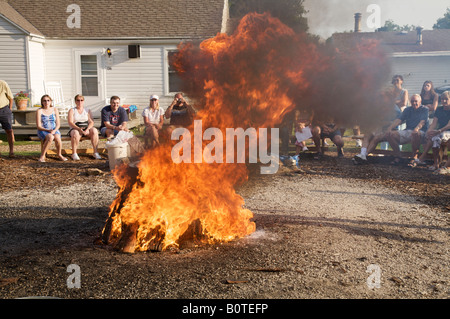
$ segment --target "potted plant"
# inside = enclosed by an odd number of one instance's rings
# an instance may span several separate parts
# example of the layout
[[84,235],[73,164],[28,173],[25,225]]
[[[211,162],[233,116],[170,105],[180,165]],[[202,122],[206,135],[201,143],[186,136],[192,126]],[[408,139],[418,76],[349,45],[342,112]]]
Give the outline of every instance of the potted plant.
[[29,95],[29,94],[22,91],[21,91],[14,96],[15,103],[18,110],[25,110],[27,107],[29,100],[30,100]]

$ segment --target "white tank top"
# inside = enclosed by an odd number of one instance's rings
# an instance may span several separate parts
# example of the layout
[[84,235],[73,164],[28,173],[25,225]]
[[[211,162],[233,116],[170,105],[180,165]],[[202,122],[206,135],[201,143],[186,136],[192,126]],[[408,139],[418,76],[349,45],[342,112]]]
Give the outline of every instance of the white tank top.
[[80,114],[76,108],[74,108],[74,123],[81,122],[87,122],[88,120],[88,111],[85,109],[82,110],[84,111]]

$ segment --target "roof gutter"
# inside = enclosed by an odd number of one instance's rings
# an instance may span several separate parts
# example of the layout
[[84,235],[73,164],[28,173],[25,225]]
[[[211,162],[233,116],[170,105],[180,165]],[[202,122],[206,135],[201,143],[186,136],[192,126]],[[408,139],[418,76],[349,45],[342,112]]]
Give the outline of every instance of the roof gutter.
[[20,26],[16,23],[9,19],[4,15],[0,13],[0,17],[1,17],[18,29],[22,31],[23,33],[27,35],[35,38],[39,38],[43,39],[46,38],[42,35],[32,33]]
[[446,56],[450,56],[450,51],[431,51],[427,52],[402,52],[392,53],[391,56],[395,58],[408,57],[431,57]]

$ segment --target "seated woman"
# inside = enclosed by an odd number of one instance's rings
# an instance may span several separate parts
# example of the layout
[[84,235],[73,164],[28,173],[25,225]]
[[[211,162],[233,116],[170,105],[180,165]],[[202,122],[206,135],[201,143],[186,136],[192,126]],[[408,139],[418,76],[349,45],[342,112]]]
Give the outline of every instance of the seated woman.
[[60,122],[59,113],[57,109],[52,106],[52,100],[49,95],[44,95],[41,99],[41,106],[43,106],[36,111],[37,134],[41,141],[41,154],[39,160],[41,162],[45,162],[46,158],[46,154],[52,142],[55,141],[55,144],[57,151],[58,158],[63,161],[68,161],[62,154],[61,135],[59,131],[60,126]]
[[434,115],[434,114],[438,105],[439,97],[439,95],[435,92],[434,87],[432,81],[428,80],[424,82],[420,95],[422,99],[422,104],[428,108],[429,110],[429,123],[430,125],[433,119]]
[[93,122],[91,111],[84,108],[84,96],[80,95],[76,95],[75,98],[76,107],[69,110],[68,115],[68,123],[71,129],[68,134],[71,138],[72,150],[72,160],[80,160],[77,151],[78,147],[81,137],[89,137],[91,141],[94,151],[93,157],[98,160],[102,159],[98,152],[98,141],[99,143],[98,130],[94,126],[94,120]]
[[163,126],[164,116],[165,111],[159,106],[159,97],[156,95],[152,95],[150,98],[150,106],[144,109],[142,115],[144,119],[145,131],[145,148],[152,148],[160,144],[159,139],[160,132]]

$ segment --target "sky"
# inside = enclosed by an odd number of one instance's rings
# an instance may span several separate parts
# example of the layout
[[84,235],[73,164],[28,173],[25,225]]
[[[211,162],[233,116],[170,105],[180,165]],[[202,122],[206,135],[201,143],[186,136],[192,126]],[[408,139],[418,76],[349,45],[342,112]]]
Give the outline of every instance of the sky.
[[361,32],[371,32],[376,30],[370,23],[375,21],[375,12],[370,5],[376,5],[378,9],[381,27],[383,26],[386,20],[392,19],[395,24],[402,26],[407,24],[416,26],[419,25],[423,26],[425,30],[431,30],[433,26],[439,18],[443,17],[447,8],[450,8],[450,0],[305,0],[304,6],[309,12],[307,15],[309,27],[309,32],[319,35],[325,39],[329,37],[335,32],[354,31],[354,14],[358,12],[362,14]]

